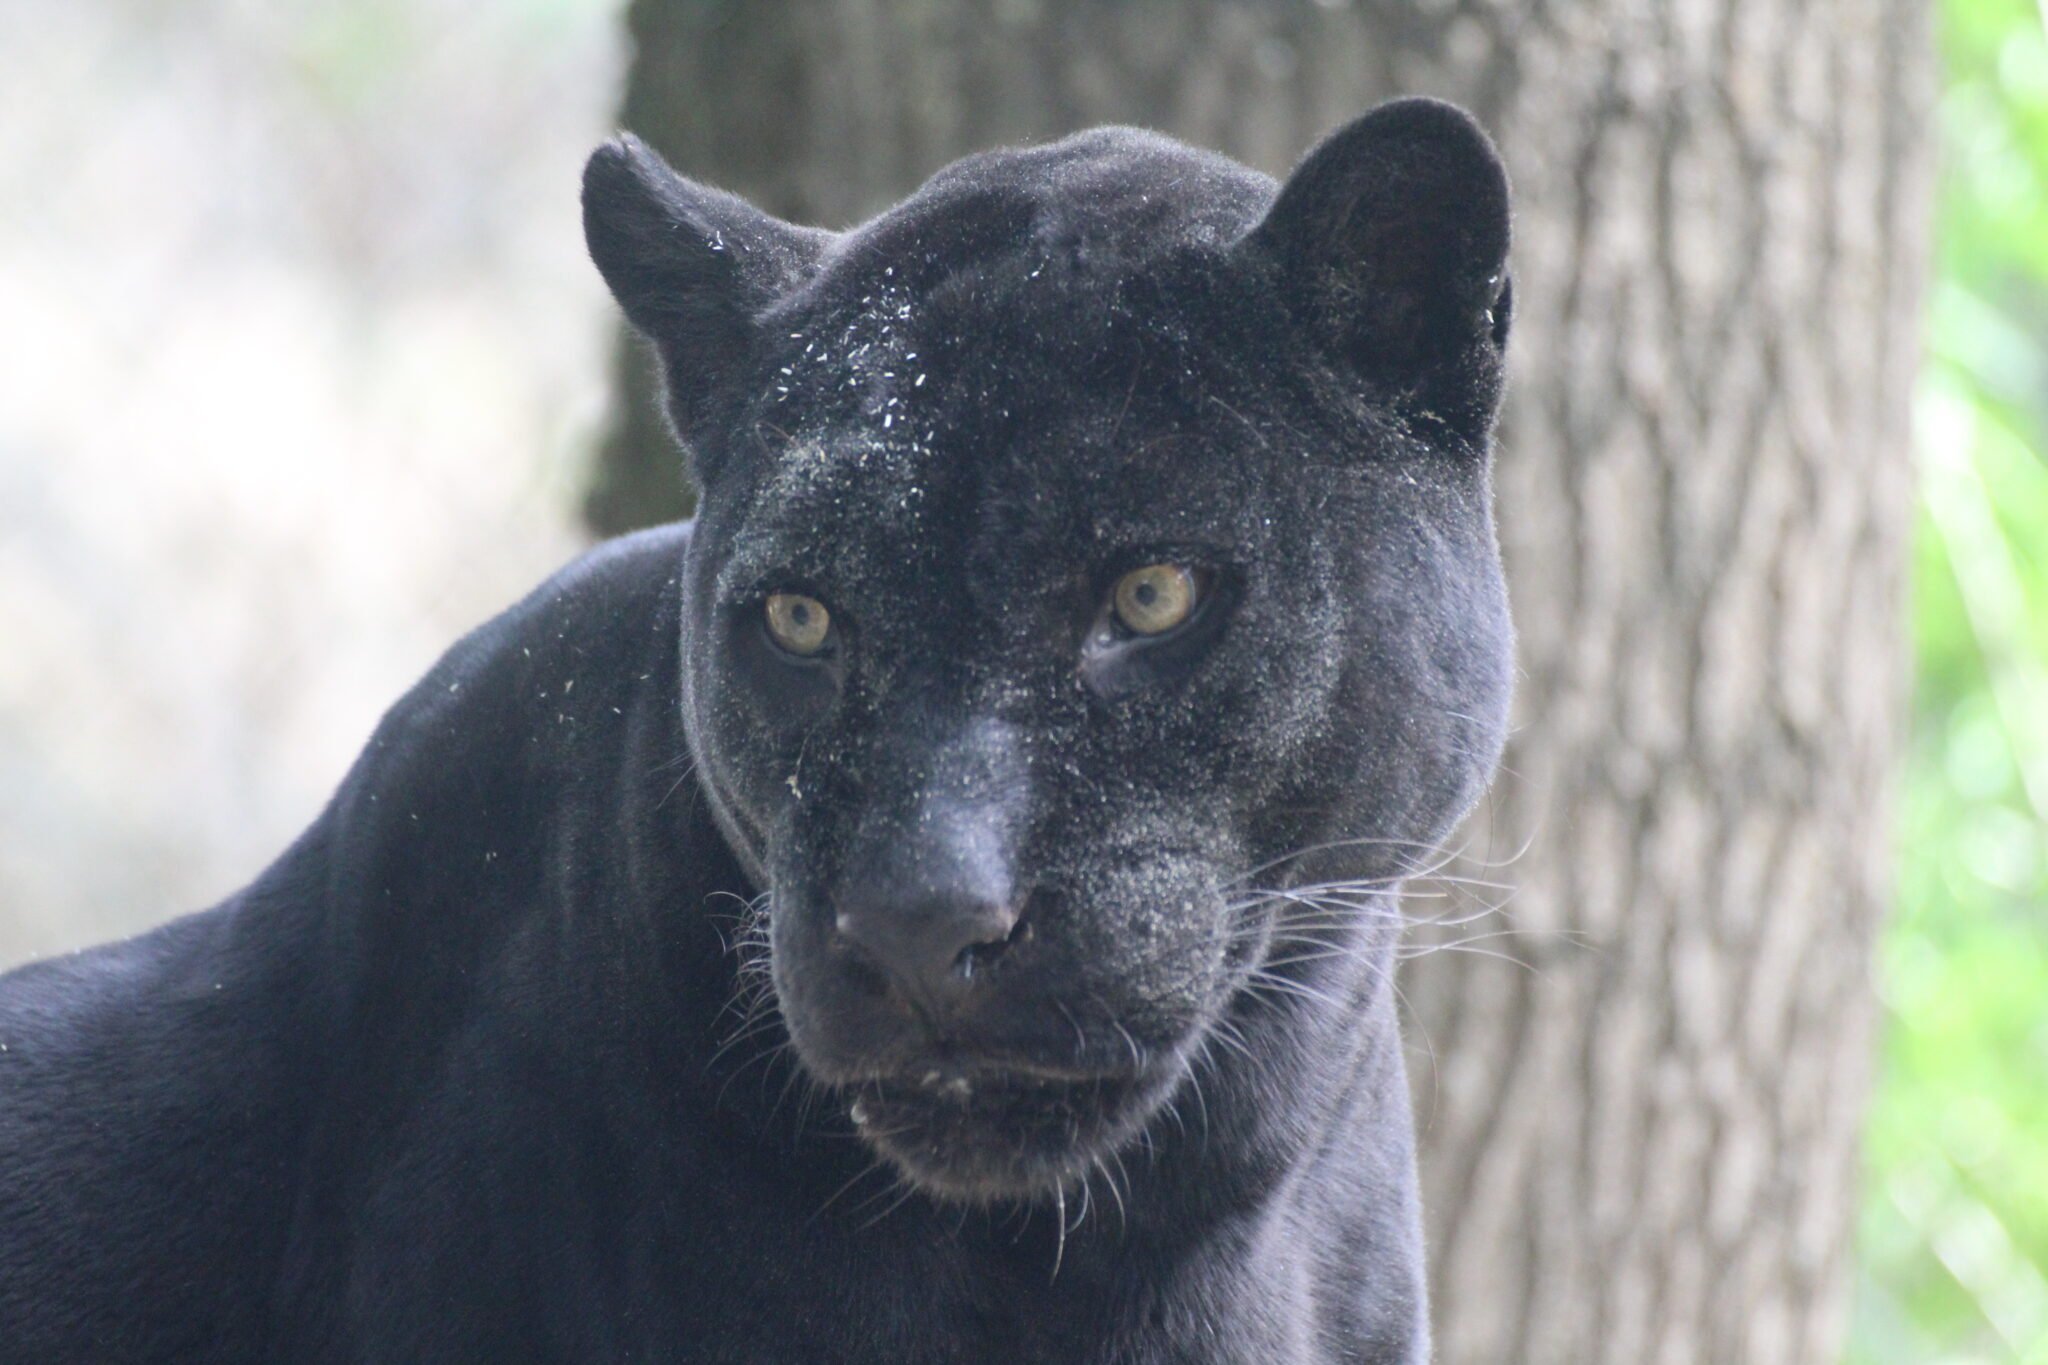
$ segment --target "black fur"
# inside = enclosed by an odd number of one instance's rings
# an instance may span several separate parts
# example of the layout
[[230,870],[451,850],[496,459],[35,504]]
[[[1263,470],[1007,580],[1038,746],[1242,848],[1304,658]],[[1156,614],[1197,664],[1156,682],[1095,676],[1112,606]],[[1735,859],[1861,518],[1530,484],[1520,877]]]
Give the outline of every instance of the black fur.
[[[0,1356],[18,1361],[1422,1361],[1428,1346],[1408,1104],[1391,990],[1397,884],[1483,789],[1504,736],[1511,646],[1490,517],[1488,450],[1506,328],[1507,185],[1483,134],[1446,105],[1389,105],[1333,136],[1283,187],[1222,158],[1125,128],[960,161],[885,216],[841,235],[796,228],[679,177],[629,137],[592,156],[584,193],[591,255],[660,358],[702,496],[700,521],[603,546],[457,646],[390,714],[324,814],[253,886],[221,906],[129,942],[24,968],[0,985]],[[1188,564],[1205,597],[1185,624],[1154,639],[1119,629],[1104,607],[1120,575],[1147,563]],[[761,616],[776,591],[827,603],[835,633],[814,657],[780,651]]]

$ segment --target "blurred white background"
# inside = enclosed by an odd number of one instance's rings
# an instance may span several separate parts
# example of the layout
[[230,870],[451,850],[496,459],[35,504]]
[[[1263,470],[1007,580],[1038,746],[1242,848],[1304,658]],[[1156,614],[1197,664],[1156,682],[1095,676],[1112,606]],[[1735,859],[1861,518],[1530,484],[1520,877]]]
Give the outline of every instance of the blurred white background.
[[580,546],[573,495],[603,412],[610,308],[581,244],[576,194],[582,156],[607,131],[622,54],[614,0],[154,0],[0,0],[0,658],[0,968],[197,910],[247,881],[318,811],[381,712],[452,639],[522,593]]

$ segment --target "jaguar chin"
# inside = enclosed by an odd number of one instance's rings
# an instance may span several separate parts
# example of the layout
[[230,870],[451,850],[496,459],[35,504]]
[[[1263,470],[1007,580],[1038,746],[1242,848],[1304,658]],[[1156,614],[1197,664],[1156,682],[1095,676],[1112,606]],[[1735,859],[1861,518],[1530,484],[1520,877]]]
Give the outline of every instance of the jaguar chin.
[[943,1201],[979,1205],[1063,1198],[1066,1191],[1115,1162],[1171,1094],[1178,1063],[1148,1065],[1144,1070],[1089,1074],[978,1065],[934,1065],[918,1075],[872,1079],[846,1088],[849,1115],[864,1140],[921,1191]]

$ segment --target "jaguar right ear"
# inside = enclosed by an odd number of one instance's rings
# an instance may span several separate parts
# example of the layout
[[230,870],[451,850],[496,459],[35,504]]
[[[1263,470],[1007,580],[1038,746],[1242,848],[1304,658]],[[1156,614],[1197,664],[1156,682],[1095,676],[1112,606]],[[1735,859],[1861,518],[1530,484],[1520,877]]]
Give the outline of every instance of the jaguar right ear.
[[813,268],[833,235],[777,220],[738,197],[685,179],[635,136],[623,134],[596,149],[585,166],[582,195],[584,229],[589,253],[631,324],[651,341],[660,357],[670,419],[688,451],[701,487],[697,450],[715,404],[750,367],[759,341],[757,318]]
[[1490,140],[1469,115],[1446,102],[1416,98],[1388,102],[1335,132],[1310,152],[1283,184],[1269,212],[1243,244],[1277,263],[1284,300],[1329,353],[1415,419],[1440,424],[1468,440],[1484,440],[1497,406],[1510,305],[1506,266],[1509,237],[1509,188],[1503,165]]

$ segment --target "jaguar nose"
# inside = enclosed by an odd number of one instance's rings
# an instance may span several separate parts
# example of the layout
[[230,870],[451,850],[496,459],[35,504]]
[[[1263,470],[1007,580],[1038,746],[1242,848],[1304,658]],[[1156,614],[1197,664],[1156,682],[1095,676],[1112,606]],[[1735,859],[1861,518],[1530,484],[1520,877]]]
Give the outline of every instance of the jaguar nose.
[[955,723],[924,709],[910,708],[896,719],[905,729],[894,738],[914,769],[896,793],[873,779],[874,793],[842,856],[831,897],[839,943],[887,978],[895,990],[932,1024],[964,1006],[991,965],[1021,935],[1026,894],[1017,872],[1019,846],[1028,827],[1029,772],[1023,740],[1007,723],[984,718]]
[[976,980],[1024,931],[1018,905],[970,893],[877,904],[842,905],[835,918],[838,936],[884,973],[901,993],[930,1013],[956,1010],[974,989]]

